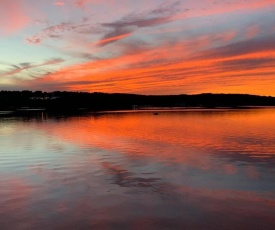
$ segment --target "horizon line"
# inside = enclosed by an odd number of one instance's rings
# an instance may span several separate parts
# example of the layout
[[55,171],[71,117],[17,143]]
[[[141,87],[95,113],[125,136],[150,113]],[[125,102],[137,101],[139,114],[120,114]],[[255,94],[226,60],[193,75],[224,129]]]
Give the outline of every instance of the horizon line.
[[96,93],[101,94],[119,94],[130,95],[149,96],[177,96],[184,95],[188,96],[205,95],[247,95],[251,96],[270,97],[275,97],[275,95],[261,95],[257,94],[241,93],[216,93],[208,92],[191,94],[187,94],[183,93],[179,94],[148,94],[128,93],[122,92],[124,93],[116,92],[111,93],[107,92],[100,92],[96,91],[92,92],[84,91],[73,91],[63,90],[65,91],[59,90],[52,91],[34,90],[30,90],[26,89],[22,90],[7,90],[1,89],[0,92],[25,92],[23,91],[29,92],[36,93],[34,92],[51,93],[59,92],[64,93],[75,93],[94,94]]

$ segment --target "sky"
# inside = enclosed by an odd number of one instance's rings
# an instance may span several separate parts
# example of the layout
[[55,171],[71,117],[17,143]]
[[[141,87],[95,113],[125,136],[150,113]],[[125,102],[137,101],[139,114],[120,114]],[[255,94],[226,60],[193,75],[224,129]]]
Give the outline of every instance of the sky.
[[163,94],[235,93],[239,93],[275,96],[275,0],[269,0],[104,0],[0,0],[0,90],[84,91],[93,92],[150,94],[154,95]]

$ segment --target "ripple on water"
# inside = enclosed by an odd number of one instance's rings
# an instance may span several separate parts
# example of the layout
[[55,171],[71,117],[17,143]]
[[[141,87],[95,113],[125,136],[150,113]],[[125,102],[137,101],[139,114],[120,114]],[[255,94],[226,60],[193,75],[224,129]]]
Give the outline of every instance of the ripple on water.
[[49,119],[42,123],[31,120],[19,120],[0,121],[0,225],[7,229],[63,229],[67,228],[98,229],[130,229],[136,226],[141,229],[260,229],[274,230],[275,225],[273,215],[275,211],[275,173],[274,166],[275,146],[274,142],[275,110],[269,110],[244,112],[228,111],[159,112],[159,116],[152,116],[152,113],[128,113],[123,114],[110,113],[103,116],[89,116],[65,118],[57,120]]

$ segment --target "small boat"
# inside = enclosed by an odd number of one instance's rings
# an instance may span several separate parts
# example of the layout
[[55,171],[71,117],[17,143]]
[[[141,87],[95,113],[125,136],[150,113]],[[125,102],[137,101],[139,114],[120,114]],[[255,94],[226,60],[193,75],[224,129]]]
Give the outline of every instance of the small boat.
[[159,113],[157,112],[153,112],[153,115],[159,115]]

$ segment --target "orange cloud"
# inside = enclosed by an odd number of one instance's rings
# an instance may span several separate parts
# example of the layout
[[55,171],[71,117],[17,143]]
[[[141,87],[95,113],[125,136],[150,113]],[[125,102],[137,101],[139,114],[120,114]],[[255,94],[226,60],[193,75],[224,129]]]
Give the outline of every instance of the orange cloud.
[[[197,93],[207,92],[226,93],[247,93],[267,95],[274,95],[275,83],[274,75],[275,57],[275,47],[273,41],[273,36],[266,37],[243,42],[236,42],[229,45],[217,46],[230,39],[234,39],[236,32],[232,31],[225,31],[224,33],[206,36],[204,35],[195,39],[176,42],[172,47],[169,43],[161,46],[131,49],[131,43],[123,48],[124,54],[116,57],[89,62],[72,66],[29,83],[38,86],[52,82],[51,87],[55,84],[59,87],[63,84],[65,90],[74,90],[114,92],[132,92],[150,94],[156,94]],[[215,48],[209,49],[212,45]]]
[[[113,18],[109,16],[92,25],[92,16],[81,17],[76,21],[70,21],[56,22],[39,31],[25,40],[30,44],[39,44],[46,39],[53,39],[63,43],[64,47],[54,48],[64,55],[69,55],[74,58],[75,63],[85,60],[86,62],[70,66],[53,73],[48,72],[44,77],[27,82],[28,87],[41,88],[45,87],[45,90],[57,90],[61,88],[65,90],[101,91],[110,92],[130,92],[150,94],[163,94],[213,92],[241,92],[265,94],[272,94],[274,82],[272,73],[274,69],[274,37],[269,29],[269,35],[258,36],[263,32],[268,30],[271,25],[255,24],[245,28],[234,27],[229,24],[221,31],[221,23],[217,23],[217,29],[214,25],[210,30],[200,30],[202,26],[190,20],[191,24],[185,23],[184,18],[201,17],[235,11],[251,10],[274,5],[273,1],[263,1],[251,0],[249,5],[235,1],[229,2],[228,7],[224,7],[224,3],[218,4],[208,0],[202,3],[198,0],[187,3],[188,9],[184,9],[184,5],[176,2],[154,6],[154,8],[142,6],[143,10],[138,13],[129,12],[123,16],[119,13]],[[102,9],[108,4],[103,4],[96,0],[79,0],[73,2],[80,7],[90,3]],[[1,74],[8,75],[20,72],[22,68],[17,69],[13,68]],[[64,1],[56,1],[55,5],[63,5]],[[264,89],[256,88],[261,83]],[[115,4],[112,0],[111,4]]]
[[96,46],[100,46],[105,45],[109,43],[117,41],[130,36],[131,34],[132,33],[128,33],[124,34],[108,38],[100,40],[100,41],[93,44]]

